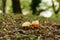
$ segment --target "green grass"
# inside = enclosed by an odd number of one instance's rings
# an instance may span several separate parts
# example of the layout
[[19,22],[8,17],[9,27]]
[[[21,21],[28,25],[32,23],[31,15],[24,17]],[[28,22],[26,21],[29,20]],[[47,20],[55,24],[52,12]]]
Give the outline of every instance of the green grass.
[[[37,15],[28,14],[28,15],[16,14],[10,13],[12,14],[4,14],[8,16],[6,17],[14,18],[18,18],[23,17],[24,22],[25,21],[29,21],[38,20],[46,20],[51,21],[49,20],[53,21],[58,22],[60,23],[60,14],[55,15],[55,13],[52,17],[48,18],[41,17]],[[4,18],[3,14],[0,14],[0,19],[4,19]]]

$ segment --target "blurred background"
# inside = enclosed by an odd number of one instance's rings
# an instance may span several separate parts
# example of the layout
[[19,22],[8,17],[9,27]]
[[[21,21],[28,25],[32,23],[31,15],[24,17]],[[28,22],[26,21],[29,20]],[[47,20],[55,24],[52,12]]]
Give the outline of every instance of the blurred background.
[[54,16],[59,15],[60,15],[60,0],[0,0],[0,13],[10,13],[11,14],[12,13],[17,14],[21,14],[25,15],[29,14],[42,16],[48,18],[53,16],[51,15],[56,15]]

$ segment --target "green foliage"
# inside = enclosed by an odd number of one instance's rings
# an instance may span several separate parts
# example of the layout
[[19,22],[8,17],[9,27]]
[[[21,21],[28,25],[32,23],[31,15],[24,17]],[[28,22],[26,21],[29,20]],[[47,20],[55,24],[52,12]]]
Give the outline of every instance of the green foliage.
[[60,23],[60,14],[54,14],[50,19],[59,23]]
[[60,0],[56,0],[59,2],[60,4]]
[[12,13],[13,12],[12,9],[12,1],[11,0],[7,0],[6,5],[6,12],[8,13]]
[[31,40],[36,40],[36,38],[37,36],[31,34],[27,35],[29,36],[29,38],[33,39]]
[[2,10],[2,0],[0,0],[0,10]]
[[31,2],[31,0],[20,0],[22,9],[26,9],[29,10],[30,8],[30,6],[29,6]]

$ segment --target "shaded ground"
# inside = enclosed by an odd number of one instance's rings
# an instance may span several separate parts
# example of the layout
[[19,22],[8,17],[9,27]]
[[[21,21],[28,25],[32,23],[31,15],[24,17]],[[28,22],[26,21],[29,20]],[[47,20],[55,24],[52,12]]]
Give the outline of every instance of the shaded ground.
[[[42,19],[40,19],[36,17],[33,19],[32,20],[32,16],[27,17],[25,16],[21,16],[17,15],[19,16],[9,15],[1,15],[0,20],[0,40],[60,40],[60,24],[53,21],[51,21],[47,19],[48,20]],[[20,25],[25,21],[30,21],[30,22],[34,20],[36,20],[36,19],[40,21],[40,27],[36,28],[29,27],[28,29],[28,27],[24,28]],[[13,16],[14,16],[14,17],[13,18]],[[30,18],[29,19],[29,17],[30,17]]]

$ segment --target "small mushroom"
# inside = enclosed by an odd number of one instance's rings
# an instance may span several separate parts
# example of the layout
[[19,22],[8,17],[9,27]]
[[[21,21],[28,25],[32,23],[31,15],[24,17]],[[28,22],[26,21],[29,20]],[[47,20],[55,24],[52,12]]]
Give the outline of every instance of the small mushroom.
[[31,23],[29,22],[24,22],[22,25],[22,27],[27,27],[31,26]]
[[31,27],[36,27],[36,28],[40,26],[39,21],[37,20],[35,21],[33,21],[31,25],[33,26]]

